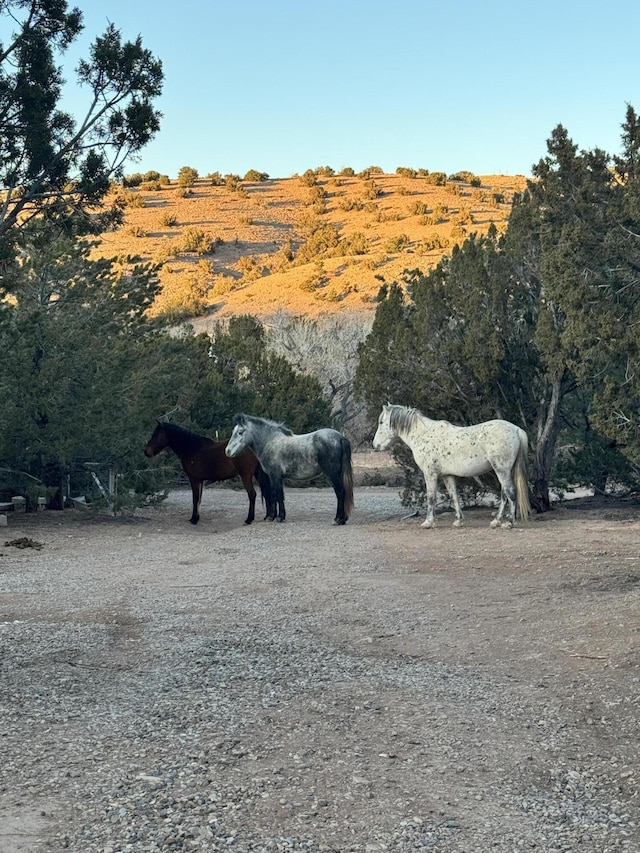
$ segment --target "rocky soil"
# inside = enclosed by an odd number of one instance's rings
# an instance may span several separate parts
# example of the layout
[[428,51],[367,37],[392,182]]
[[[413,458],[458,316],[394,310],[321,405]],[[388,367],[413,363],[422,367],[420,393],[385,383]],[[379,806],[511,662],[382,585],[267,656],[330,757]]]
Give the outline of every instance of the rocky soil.
[[404,515],[396,488],[356,488],[356,511],[345,528],[333,527],[334,497],[330,490],[288,490],[286,523],[244,525],[246,494],[228,489],[207,489],[198,527],[189,525],[189,494],[177,491],[161,508],[118,520],[80,509],[11,516],[0,538],[0,853],[164,851],[444,851],[448,853],[531,850],[591,853],[640,850],[639,802],[640,668],[640,510],[635,506],[575,500],[514,530],[489,530],[490,509],[468,511],[466,527],[453,530],[448,512],[431,532]]

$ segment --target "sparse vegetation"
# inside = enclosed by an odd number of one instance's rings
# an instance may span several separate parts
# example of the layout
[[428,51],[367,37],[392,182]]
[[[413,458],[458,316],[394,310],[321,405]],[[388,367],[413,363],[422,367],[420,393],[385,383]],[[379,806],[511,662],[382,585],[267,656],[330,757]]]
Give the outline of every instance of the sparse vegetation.
[[[328,173],[330,167],[318,167],[296,177],[264,181],[259,194],[248,193],[253,204],[260,202],[260,214],[244,202],[247,192],[239,176],[213,172],[197,181],[198,191],[176,185],[147,191],[146,208],[143,184],[159,179],[156,171],[127,176],[135,186],[124,190],[120,183],[113,186],[112,195],[121,199],[126,219],[125,228],[104,235],[105,254],[136,252],[161,266],[164,310],[184,292],[190,305],[198,304],[190,278],[197,259],[216,253],[216,274],[211,276],[211,293],[224,296],[224,312],[251,299],[251,311],[260,311],[261,298],[251,283],[259,279],[262,294],[278,289],[278,299],[301,301],[305,292],[314,295],[309,305],[295,310],[321,310],[320,304],[372,308],[380,285],[376,275],[389,282],[400,276],[407,263],[406,250],[415,250],[416,263],[433,264],[471,229],[486,233],[492,218],[501,229],[508,213],[508,204],[496,206],[490,193],[500,193],[507,199],[524,185],[513,178],[472,191],[474,212],[484,210],[477,224],[466,207],[449,214],[450,188],[457,182],[441,184],[424,181],[426,170],[409,170],[405,175],[385,175],[373,167],[364,179],[356,179],[348,167],[335,176]],[[323,261],[322,275],[309,273],[308,264]],[[220,185],[235,189],[232,197],[220,194]],[[450,225],[460,237],[454,237],[442,226],[450,219]],[[410,186],[412,195],[407,201],[402,192]],[[367,199],[362,196],[365,188],[375,197]],[[259,177],[250,169],[244,179]],[[327,283],[316,287],[324,277]]]

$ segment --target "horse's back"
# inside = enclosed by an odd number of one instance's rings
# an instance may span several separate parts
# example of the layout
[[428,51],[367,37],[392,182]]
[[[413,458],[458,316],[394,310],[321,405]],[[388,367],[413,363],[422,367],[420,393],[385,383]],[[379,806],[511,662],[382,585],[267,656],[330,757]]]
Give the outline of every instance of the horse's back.
[[422,436],[416,436],[414,444],[414,454],[418,453],[416,460],[420,466],[455,476],[478,476],[496,467],[511,467],[518,453],[521,443],[520,428],[506,420],[495,419],[469,426],[458,426],[445,421],[428,421],[423,423]]

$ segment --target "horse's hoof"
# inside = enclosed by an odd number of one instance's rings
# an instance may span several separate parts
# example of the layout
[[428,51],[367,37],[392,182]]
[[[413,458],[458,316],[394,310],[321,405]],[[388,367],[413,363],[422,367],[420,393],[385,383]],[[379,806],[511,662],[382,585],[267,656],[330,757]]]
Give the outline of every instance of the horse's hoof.
[[421,523],[421,527],[430,529],[434,527],[435,527],[435,521],[430,521],[428,519]]
[[244,523],[245,525],[249,525],[252,524],[253,519],[246,519]]
[[346,519],[334,519],[333,525],[344,526],[346,523]]
[[283,523],[285,522],[285,518],[281,517],[278,517],[277,520],[279,523]]
[[490,523],[490,528],[492,528],[494,529],[500,526],[501,522],[497,519],[493,519]]
[[463,520],[459,519],[455,519],[452,526],[457,528],[461,528],[464,524]]
[[196,525],[197,524],[199,519],[198,518],[194,519],[192,518],[191,517],[190,522],[192,525]]
[[501,527],[505,529],[510,529],[513,527],[513,523],[510,521],[505,521],[501,523]]

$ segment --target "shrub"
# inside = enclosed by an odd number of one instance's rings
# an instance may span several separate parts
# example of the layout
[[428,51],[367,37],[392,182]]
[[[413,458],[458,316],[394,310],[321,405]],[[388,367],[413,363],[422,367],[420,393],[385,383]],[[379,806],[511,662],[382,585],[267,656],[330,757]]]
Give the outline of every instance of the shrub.
[[404,177],[411,178],[416,178],[418,173],[416,169],[405,167],[396,167],[396,174]]
[[233,192],[239,191],[241,184],[241,180],[238,174],[229,173],[225,175],[224,181],[227,189]]
[[302,183],[309,187],[314,186],[317,182],[317,177],[315,171],[308,169],[302,174],[301,179]]
[[206,175],[205,179],[209,182],[211,186],[224,186],[225,181],[220,172],[216,171]]
[[351,255],[363,255],[367,253],[369,247],[369,243],[363,232],[356,232],[349,237],[341,239],[338,245],[331,254],[342,256]]
[[154,170],[151,170],[144,173],[143,182],[160,181],[161,177],[160,173]]
[[315,170],[317,175],[325,177],[331,177],[335,174],[333,168],[329,166],[321,166]]
[[446,186],[447,180],[447,175],[443,172],[432,172],[425,176],[425,179],[428,184],[439,186]]
[[503,204],[505,201],[505,197],[503,193],[494,192],[491,196],[491,204],[496,207],[500,204]]
[[136,238],[146,237],[148,232],[140,226],[135,225],[128,228],[128,233],[132,236]]
[[474,221],[473,216],[470,210],[466,208],[462,208],[456,216],[452,220],[455,225],[461,225],[472,224]]
[[382,195],[382,189],[372,180],[370,179],[365,182],[364,191],[364,198],[371,200],[375,199]]
[[123,187],[127,188],[130,187],[135,187],[140,185],[144,179],[143,175],[140,173],[134,173],[124,177],[122,183]]
[[160,216],[159,223],[160,227],[167,228],[167,227],[172,228],[178,226],[178,220],[176,215],[166,212]]
[[313,273],[305,280],[300,285],[300,289],[308,292],[312,292],[325,286],[328,282],[325,269],[322,261],[319,261],[315,264]]
[[453,174],[449,176],[449,180],[452,181],[471,183],[475,176],[472,172],[465,170]]
[[125,195],[124,201],[126,206],[132,208],[142,208],[146,207],[146,203],[144,197],[138,194],[133,193],[129,193]]
[[403,196],[410,195],[411,191],[405,186],[401,185],[396,188],[396,194]]
[[274,272],[280,272],[289,268],[294,259],[293,245],[290,239],[287,239],[281,247],[272,255],[270,260],[271,270]]
[[198,177],[198,172],[194,167],[184,166],[179,169],[178,176],[178,186],[182,188],[191,187],[195,184],[195,182]]
[[353,168],[351,167],[344,167],[340,172],[339,174],[345,177],[353,177],[355,176],[355,172]]
[[154,264],[163,264],[167,261],[174,258],[180,254],[180,245],[175,242],[167,242],[158,249],[156,251],[153,256],[153,260]]
[[155,192],[160,191],[162,187],[161,183],[157,180],[144,180],[140,185],[140,189],[144,191],[151,191]]
[[429,206],[425,202],[418,200],[413,205],[411,208],[411,213],[414,215],[423,215],[429,213]]
[[410,240],[407,234],[400,234],[388,239],[384,247],[384,250],[389,253],[398,253],[406,249],[410,244]]
[[339,242],[339,233],[335,226],[328,224],[323,224],[314,230],[306,241],[301,247],[298,253],[297,258],[298,263],[306,263],[314,258],[335,248]]
[[359,199],[353,198],[346,199],[341,202],[339,206],[342,211],[348,212],[352,210],[356,210],[360,211],[364,209],[364,202]]
[[245,181],[254,183],[267,181],[269,177],[268,173],[264,172],[260,172],[254,169],[250,169],[245,175],[243,179]]
[[322,202],[328,197],[328,192],[320,185],[316,184],[311,187],[309,196],[311,203]]
[[422,249],[425,251],[429,251],[445,249],[449,247],[449,241],[448,239],[437,234],[433,234],[426,238],[422,241]]
[[196,227],[192,227],[186,229],[182,236],[181,248],[183,252],[189,252],[199,254],[207,254],[215,251],[215,246],[210,234]]
[[239,258],[236,265],[238,270],[242,273],[243,278],[252,279],[258,277],[261,271],[255,257],[247,255]]

